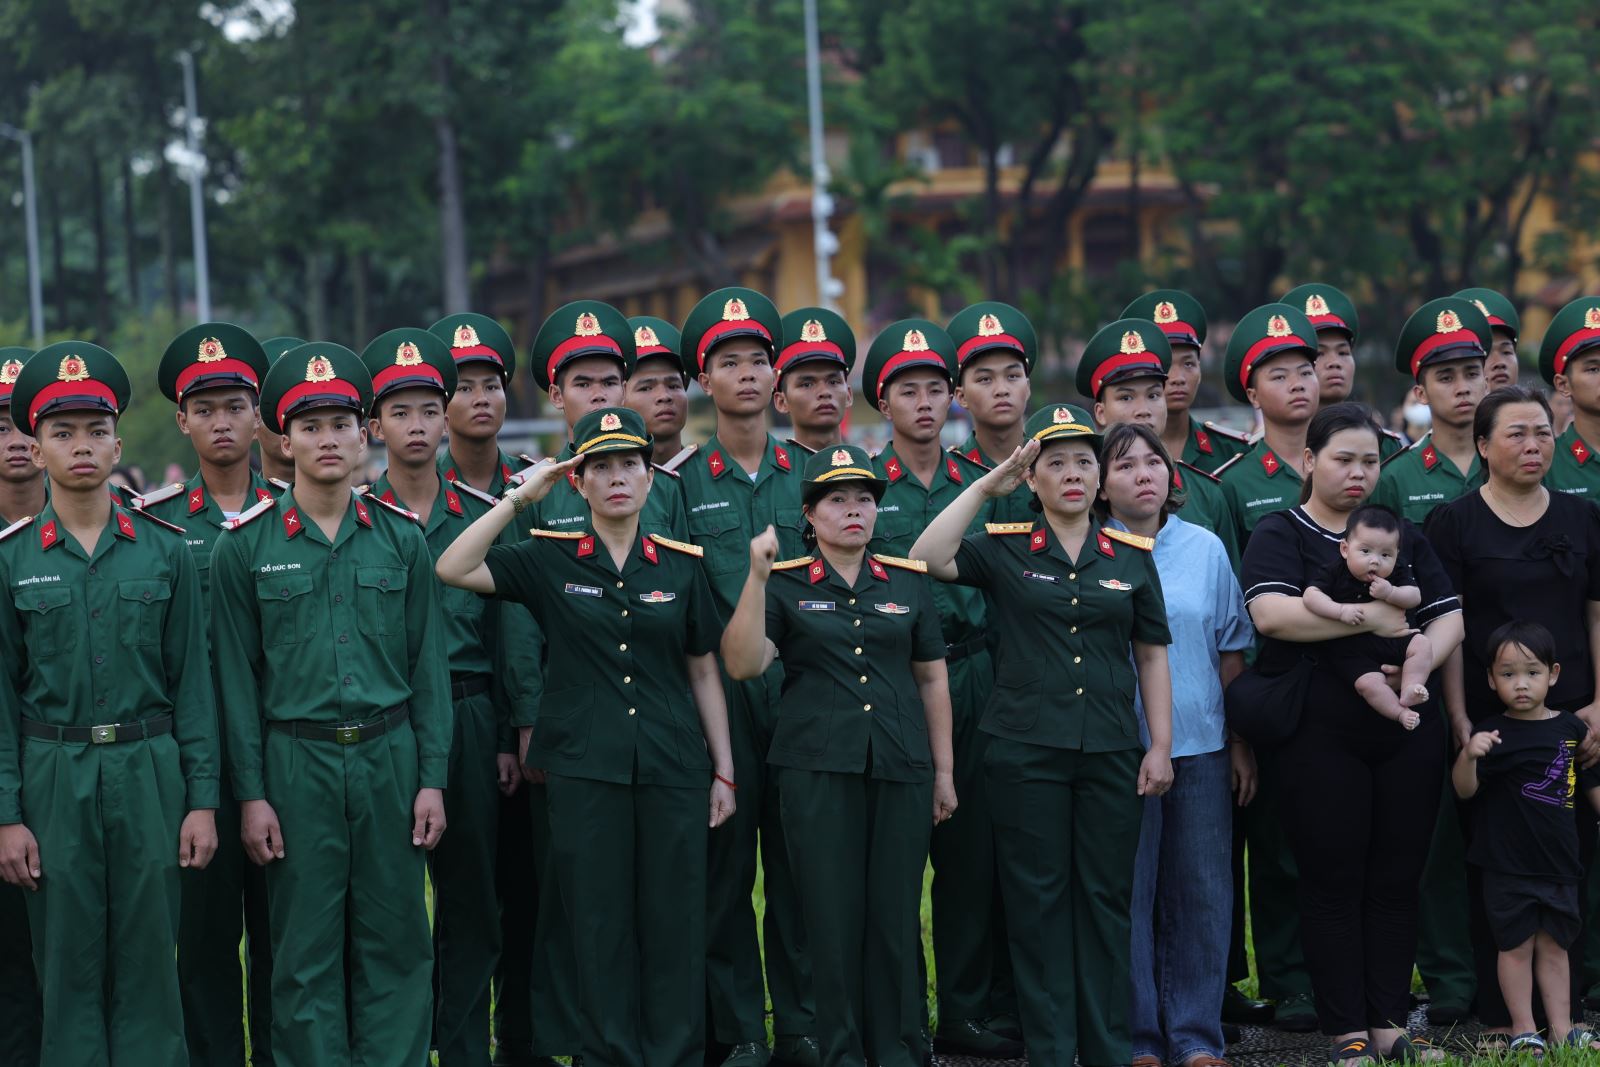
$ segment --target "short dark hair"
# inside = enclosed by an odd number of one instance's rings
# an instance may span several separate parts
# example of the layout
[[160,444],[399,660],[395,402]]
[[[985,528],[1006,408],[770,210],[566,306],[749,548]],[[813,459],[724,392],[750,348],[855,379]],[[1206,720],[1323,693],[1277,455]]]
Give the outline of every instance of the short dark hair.
[[[1163,515],[1169,515],[1179,510],[1186,501],[1186,490],[1174,488],[1175,463],[1157,434],[1143,423],[1116,423],[1105,432],[1100,449],[1100,462],[1104,468],[1126,455],[1136,443],[1142,441],[1161,459],[1167,470],[1168,493],[1163,506]],[[1109,514],[1109,501],[1102,500],[1098,504],[1102,514]],[[1103,495],[1105,475],[1102,470],[1101,491]]]
[[1359,526],[1385,533],[1399,535],[1401,531],[1400,519],[1396,513],[1386,506],[1374,504],[1363,504],[1354,510],[1348,517],[1345,535],[1346,541]]
[[1479,443],[1492,436],[1500,410],[1514,404],[1538,404],[1553,424],[1554,418],[1550,403],[1542,391],[1518,384],[1500,387],[1488,393],[1475,410],[1473,428],[1474,444],[1481,458],[1484,454]]
[[[1373,434],[1375,441],[1381,443],[1381,432],[1371,409],[1364,404],[1346,401],[1320,409],[1312,419],[1307,429],[1306,448],[1313,454],[1320,453],[1337,433],[1352,429],[1365,429]],[[1312,476],[1308,474],[1304,479],[1300,496],[1300,504],[1309,501],[1312,493]],[[1293,461],[1298,462],[1301,457],[1292,457]]]
[[1520,647],[1547,668],[1555,665],[1555,642],[1552,633],[1544,626],[1536,622],[1520,620],[1514,620],[1501,625],[1492,632],[1486,643],[1486,662],[1492,666],[1500,651],[1508,645]]

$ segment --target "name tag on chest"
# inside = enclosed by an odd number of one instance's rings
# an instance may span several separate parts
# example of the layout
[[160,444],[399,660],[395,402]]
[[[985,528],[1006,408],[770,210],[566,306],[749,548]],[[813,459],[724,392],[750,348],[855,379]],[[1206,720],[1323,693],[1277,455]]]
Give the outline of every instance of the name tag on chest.
[[802,600],[797,602],[799,611],[832,611],[836,610],[836,603],[832,601],[812,601]]
[[571,595],[579,595],[599,598],[603,597],[603,590],[599,587],[569,582],[565,584],[564,592]]
[[1028,570],[1024,570],[1021,575],[1026,579],[1054,584],[1059,582],[1059,577],[1054,575],[1045,574]]

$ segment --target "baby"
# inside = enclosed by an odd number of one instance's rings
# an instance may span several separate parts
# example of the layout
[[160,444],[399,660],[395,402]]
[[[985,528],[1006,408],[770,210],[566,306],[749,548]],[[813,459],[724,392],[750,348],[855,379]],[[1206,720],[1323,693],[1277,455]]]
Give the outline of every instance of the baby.
[[[1332,564],[1303,594],[1303,604],[1315,615],[1354,627],[1366,619],[1365,603],[1384,602],[1409,612],[1420,606],[1421,594],[1407,564],[1398,563],[1402,537],[1400,521],[1393,511],[1378,505],[1365,505],[1352,512],[1340,548],[1341,559]],[[1431,669],[1433,656],[1430,639],[1407,624],[1389,634],[1368,633],[1330,640],[1322,646],[1324,664],[1348,679],[1373,709],[1411,731],[1421,720],[1414,708],[1429,699],[1426,681]],[[1381,666],[1399,662],[1401,683],[1398,695],[1389,685]]]

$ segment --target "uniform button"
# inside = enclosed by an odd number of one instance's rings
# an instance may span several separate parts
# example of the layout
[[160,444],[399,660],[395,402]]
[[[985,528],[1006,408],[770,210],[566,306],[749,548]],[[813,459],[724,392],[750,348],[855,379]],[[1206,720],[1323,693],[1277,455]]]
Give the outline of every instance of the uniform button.
[[142,594],[143,599],[147,601],[151,599],[151,594],[148,590]]
[[857,655],[861,655],[864,650],[860,647],[856,647],[853,652]]
[[863,704],[863,712],[870,712],[872,709],[872,704]]
[[97,665],[104,663],[105,658],[103,654],[96,654],[94,661]]
[[848,601],[850,605],[855,605],[857,602],[856,598],[852,598]]
[[627,652],[628,646],[626,643],[620,643],[619,646],[619,651]]
[[624,617],[629,617],[629,609],[623,609],[620,614]]
[[96,700],[96,707],[102,707],[106,706],[106,699],[102,697]]
[[1069,580],[1076,580],[1077,576],[1075,572],[1071,572],[1068,576]]
[[338,638],[339,643],[344,644],[348,644],[348,635],[342,634]]
[[282,587],[280,590],[280,595],[284,597],[288,596],[289,591],[287,587]]
[[624,583],[619,580],[616,584],[616,588],[624,588]]
[[330,553],[330,560],[336,560],[339,558],[339,554],[336,550]]
[[1071,605],[1076,605],[1079,603],[1079,599],[1075,596],[1071,601]]
[[862,622],[858,619],[852,621],[855,627],[860,627]]
[[624,684],[631,684],[631,676],[624,676],[623,681]]
[[1069,630],[1070,633],[1074,634],[1078,632],[1078,628],[1076,626],[1072,626]]
[[389,584],[388,579],[380,579],[379,584],[381,588],[387,588]]
[[1082,695],[1084,691],[1082,688],[1076,688],[1076,695]]
[[88,569],[88,574],[92,576],[97,574],[97,568],[94,566],[90,566]]
[[859,681],[864,684],[868,682],[868,676],[860,676]]
[[342,603],[343,599],[344,599],[342,594],[335,594],[334,599],[335,603]]
[[628,716],[632,716],[636,715],[636,708],[628,708]]
[[351,676],[345,676],[343,679],[343,685],[347,687],[351,686],[353,683]]
[[1077,657],[1075,656],[1073,661],[1075,664],[1079,664],[1082,662],[1081,657]]
[[100,609],[93,609],[91,612],[91,618],[98,618],[102,615]]

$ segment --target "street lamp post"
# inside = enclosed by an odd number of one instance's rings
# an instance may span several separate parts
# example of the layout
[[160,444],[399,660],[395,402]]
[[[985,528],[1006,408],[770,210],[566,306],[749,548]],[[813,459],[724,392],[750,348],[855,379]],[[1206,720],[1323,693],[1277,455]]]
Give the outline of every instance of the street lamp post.
[[813,187],[812,208],[814,235],[814,251],[819,305],[837,311],[837,301],[843,290],[843,284],[831,274],[831,257],[838,251],[839,241],[828,226],[835,205],[827,187],[830,175],[825,156],[821,85],[819,29],[816,0],[804,0],[804,21],[811,166]]
[[184,80],[186,143],[189,155],[189,176],[197,314],[199,321],[211,321],[211,308],[203,188],[204,157],[199,142],[199,119],[193,57],[190,52],[179,52],[178,60],[183,69]]
[[27,259],[28,263],[31,328],[35,347],[43,347],[44,328],[41,271],[39,257],[39,243],[33,155],[31,136],[28,132],[6,124],[0,124],[0,135],[19,142],[21,146]]

